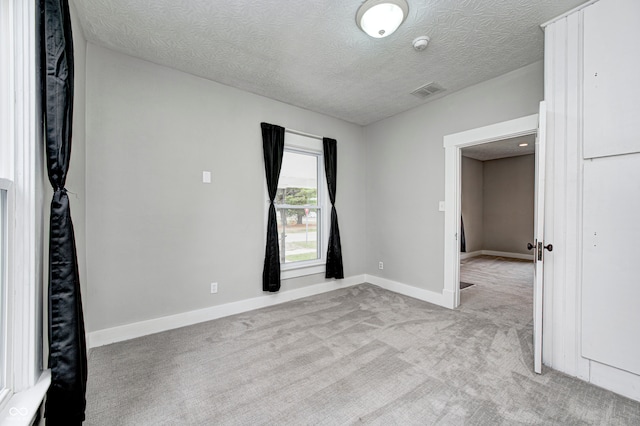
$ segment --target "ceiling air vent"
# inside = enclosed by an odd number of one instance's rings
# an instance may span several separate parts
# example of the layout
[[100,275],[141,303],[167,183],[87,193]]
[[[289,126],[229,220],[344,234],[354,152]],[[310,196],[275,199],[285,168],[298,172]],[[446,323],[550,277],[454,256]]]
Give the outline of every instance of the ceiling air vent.
[[414,90],[411,94],[421,99],[424,99],[430,96],[445,90],[442,86],[434,82],[430,82]]

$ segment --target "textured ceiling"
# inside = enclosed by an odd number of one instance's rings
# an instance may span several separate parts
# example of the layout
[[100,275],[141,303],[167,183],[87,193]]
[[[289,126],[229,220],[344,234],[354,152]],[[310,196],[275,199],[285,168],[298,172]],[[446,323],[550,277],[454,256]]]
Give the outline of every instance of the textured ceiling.
[[[485,161],[524,155],[535,154],[535,135],[527,135],[518,137],[467,147],[462,149],[462,155],[471,158],[481,161]],[[520,143],[527,143],[528,145],[524,147],[519,146]]]
[[[383,39],[373,39],[356,27],[355,16],[362,0],[73,0],[80,17],[86,39],[98,45],[287,103],[363,125],[391,116],[470,85],[492,78],[542,59],[543,55],[543,33],[538,25],[580,4],[585,0],[409,0],[409,17],[395,33]],[[434,80],[448,90],[423,100],[410,94],[413,89]],[[426,51],[418,52],[411,47],[412,39],[426,34],[432,39]]]

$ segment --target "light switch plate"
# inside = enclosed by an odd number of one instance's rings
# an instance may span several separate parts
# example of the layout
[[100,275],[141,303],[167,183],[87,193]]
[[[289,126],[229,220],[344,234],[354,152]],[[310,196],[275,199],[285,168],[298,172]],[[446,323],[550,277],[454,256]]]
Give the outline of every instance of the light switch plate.
[[440,201],[439,204],[439,211],[444,212],[445,210],[445,203],[444,201]]
[[211,183],[211,172],[207,171],[203,171],[202,180],[203,183]]

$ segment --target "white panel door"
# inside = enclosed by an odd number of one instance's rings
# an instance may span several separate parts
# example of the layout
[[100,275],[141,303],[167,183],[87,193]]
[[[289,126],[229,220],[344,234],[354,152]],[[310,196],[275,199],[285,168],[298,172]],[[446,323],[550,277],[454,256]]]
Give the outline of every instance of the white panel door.
[[629,153],[640,152],[640,139],[637,124],[640,120],[640,86],[637,82],[640,77],[640,49],[638,45],[640,38],[640,0],[603,0],[590,6],[584,10],[584,158],[591,158]]
[[582,355],[587,358],[640,375],[640,158],[640,153],[585,161],[584,167],[583,256],[582,323]]
[[534,261],[534,304],[533,308],[534,328],[533,344],[534,350],[534,371],[540,375],[542,371],[543,305],[544,271],[544,209],[545,187],[545,167],[546,145],[546,106],[545,102],[540,102],[538,134],[536,139],[535,162],[535,189],[534,212],[534,239],[533,243]]

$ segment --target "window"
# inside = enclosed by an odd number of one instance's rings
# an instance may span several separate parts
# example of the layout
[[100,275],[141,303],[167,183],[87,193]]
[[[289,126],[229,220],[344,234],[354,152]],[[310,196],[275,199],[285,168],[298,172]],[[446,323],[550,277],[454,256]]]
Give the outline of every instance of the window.
[[283,160],[275,202],[277,214],[279,241],[281,264],[309,261],[321,259],[322,214],[324,213],[320,205],[318,188],[319,154],[286,149],[283,156]]
[[[322,146],[322,141],[288,132],[285,137],[285,148],[275,201],[278,229],[281,268],[284,278],[324,272],[326,249],[327,216],[324,203],[327,199]],[[293,269],[310,268],[305,271],[291,272]]]
[[10,80],[11,76],[10,43],[5,42],[11,34],[8,29],[11,23],[10,17],[10,4],[4,0],[0,5],[0,37],[3,41],[0,46],[0,409],[9,397],[9,392],[7,380],[9,343],[8,326],[8,227],[8,191],[10,187],[10,180],[11,176],[9,171],[13,165],[10,160],[13,153],[11,146],[11,135],[9,131],[11,120],[11,111]]
[[43,208],[41,201],[42,192],[37,183],[42,181],[43,144],[37,130],[41,122],[37,106],[36,53],[36,3],[17,0],[0,0],[0,101],[0,205],[1,239],[0,252],[0,331],[0,424],[29,424],[42,402],[50,381],[50,373],[42,370],[42,350],[43,274],[41,269]]

